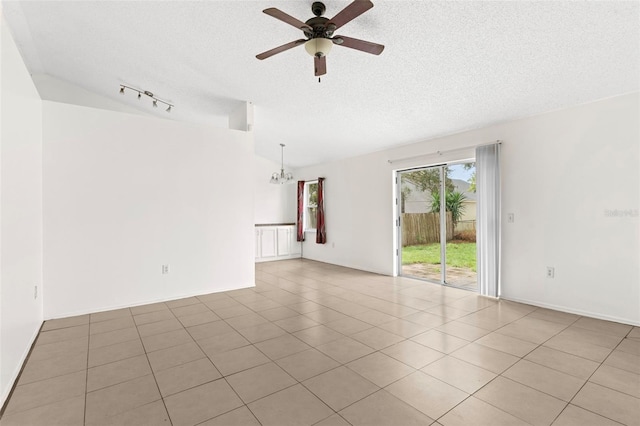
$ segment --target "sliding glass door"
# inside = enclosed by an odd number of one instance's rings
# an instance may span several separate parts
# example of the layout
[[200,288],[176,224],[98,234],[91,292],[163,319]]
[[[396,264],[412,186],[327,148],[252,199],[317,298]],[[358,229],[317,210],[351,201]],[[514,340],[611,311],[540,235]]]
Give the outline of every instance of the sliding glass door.
[[430,281],[473,290],[477,290],[475,228],[476,212],[475,173],[475,163],[467,162],[414,169],[398,172],[397,176],[398,188],[398,231],[399,239],[398,262],[400,274]]

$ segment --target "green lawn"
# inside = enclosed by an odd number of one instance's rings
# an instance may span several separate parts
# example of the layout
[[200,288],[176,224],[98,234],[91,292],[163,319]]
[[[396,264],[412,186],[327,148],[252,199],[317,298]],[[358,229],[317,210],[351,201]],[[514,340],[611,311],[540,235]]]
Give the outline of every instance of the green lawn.
[[[447,243],[447,266],[469,268],[476,272],[476,243]],[[440,264],[440,245],[434,242],[434,244],[409,246],[403,248],[402,255],[402,264],[428,263],[429,264]]]

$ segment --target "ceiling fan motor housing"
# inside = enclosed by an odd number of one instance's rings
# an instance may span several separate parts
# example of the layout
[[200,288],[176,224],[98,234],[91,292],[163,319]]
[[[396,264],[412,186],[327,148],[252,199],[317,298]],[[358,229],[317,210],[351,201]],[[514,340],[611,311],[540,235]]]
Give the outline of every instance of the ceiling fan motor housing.
[[314,2],[311,7],[312,11],[313,12],[315,16],[319,17],[323,15],[325,13],[326,9],[325,5],[321,2]]

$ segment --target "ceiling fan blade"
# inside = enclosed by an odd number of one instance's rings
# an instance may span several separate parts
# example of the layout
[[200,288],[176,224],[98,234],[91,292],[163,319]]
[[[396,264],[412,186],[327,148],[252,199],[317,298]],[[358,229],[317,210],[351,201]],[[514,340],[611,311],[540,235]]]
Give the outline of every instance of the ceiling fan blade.
[[314,30],[310,26],[303,22],[287,14],[276,8],[270,8],[263,10],[264,13],[282,21],[304,31],[308,31],[312,32]]
[[[348,37],[344,36],[336,36],[332,39],[334,44],[358,50],[368,53],[372,54],[377,55],[381,54],[384,49],[384,45],[382,45],[362,40]],[[340,39],[343,42],[339,42]]]
[[355,0],[341,11],[333,18],[328,21],[328,25],[332,24],[334,30],[341,27],[362,14],[373,7],[373,3],[368,0]]
[[256,58],[262,60],[270,57],[278,53],[285,51],[302,44],[307,41],[304,39],[300,39],[285,44],[275,48],[256,55]]
[[326,74],[326,56],[320,56],[322,57],[315,56],[314,59],[315,72],[315,76],[320,76]]

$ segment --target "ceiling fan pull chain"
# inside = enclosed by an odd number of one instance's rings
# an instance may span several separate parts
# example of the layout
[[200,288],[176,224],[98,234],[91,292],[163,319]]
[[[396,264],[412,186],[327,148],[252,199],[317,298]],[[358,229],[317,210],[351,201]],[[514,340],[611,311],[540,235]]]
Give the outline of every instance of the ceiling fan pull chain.
[[319,76],[318,80],[319,84],[321,82],[321,78]]

